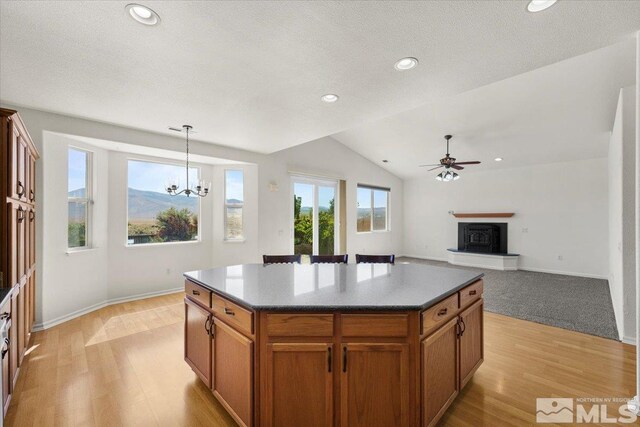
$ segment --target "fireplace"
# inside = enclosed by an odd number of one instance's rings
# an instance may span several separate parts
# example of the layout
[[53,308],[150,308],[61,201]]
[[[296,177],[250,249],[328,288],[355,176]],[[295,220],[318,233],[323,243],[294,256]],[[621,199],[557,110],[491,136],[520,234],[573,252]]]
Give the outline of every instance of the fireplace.
[[487,253],[504,254],[508,253],[507,246],[507,223],[464,223],[460,222],[458,225],[458,251],[477,253]]

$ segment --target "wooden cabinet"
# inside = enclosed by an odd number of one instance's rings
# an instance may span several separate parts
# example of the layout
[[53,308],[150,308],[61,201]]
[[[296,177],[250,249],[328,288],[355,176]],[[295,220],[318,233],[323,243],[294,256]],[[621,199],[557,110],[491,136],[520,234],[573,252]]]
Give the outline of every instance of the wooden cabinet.
[[409,406],[409,345],[397,343],[347,343],[342,345],[341,384],[341,425],[352,427],[387,426],[410,425]]
[[422,361],[422,402],[424,410],[422,426],[429,427],[435,425],[445,411],[458,394],[459,389],[458,370],[458,317],[450,321],[440,329],[423,340],[421,345]]
[[460,352],[459,376],[460,386],[461,390],[469,380],[483,361],[484,354],[483,341],[483,301],[481,298],[460,314],[460,326],[462,327],[459,338]]
[[210,325],[212,318],[209,312],[196,303],[185,297],[185,339],[184,356],[185,360],[208,387],[211,387],[211,350]]
[[212,387],[213,393],[238,423],[243,426],[251,426],[253,415],[253,341],[215,317],[214,322],[212,368]]
[[[9,340],[0,343],[0,352],[2,375],[2,384],[0,384],[2,391],[2,405],[0,409],[2,411],[1,416],[5,413],[8,408],[11,396],[11,387],[10,362],[9,364],[10,357]],[[9,299],[4,306],[0,307],[0,318],[7,321],[7,327],[10,332],[11,326],[12,321],[11,316],[11,300]]]
[[[337,365],[332,343],[271,343],[267,345],[266,364],[266,379],[265,414],[264,425],[270,427],[287,426],[329,427],[333,424],[333,370]],[[304,395],[304,399],[299,398]]]
[[22,361],[28,347],[35,316],[35,303],[36,226],[35,221],[36,207],[35,203],[36,189],[36,162],[39,156],[22,120],[16,111],[0,108],[0,138],[2,143],[0,153],[1,172],[0,177],[0,222],[3,238],[0,242],[0,268],[1,288],[12,288],[12,295],[10,300],[11,312],[11,327],[9,331],[9,339],[8,350],[2,359],[4,374],[3,378],[9,389],[3,388],[3,398],[10,399]]

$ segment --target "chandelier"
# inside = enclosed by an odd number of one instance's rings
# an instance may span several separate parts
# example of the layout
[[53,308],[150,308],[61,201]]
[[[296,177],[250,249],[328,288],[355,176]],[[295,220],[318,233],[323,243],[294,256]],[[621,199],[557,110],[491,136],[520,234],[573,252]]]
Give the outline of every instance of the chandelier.
[[439,181],[447,182],[454,181],[459,179],[459,175],[458,174],[447,169],[447,170],[444,171],[438,174],[435,179]]
[[174,181],[168,183],[166,190],[172,196],[176,196],[184,193],[188,197],[192,194],[199,197],[204,197],[208,195],[210,186],[210,183],[206,183],[202,181],[197,181],[195,186],[190,186],[189,179],[189,135],[193,127],[190,125],[183,125],[182,129],[174,128],[168,128],[171,130],[179,132],[184,132],[186,135],[186,185],[184,189],[178,192],[179,187],[178,182]]

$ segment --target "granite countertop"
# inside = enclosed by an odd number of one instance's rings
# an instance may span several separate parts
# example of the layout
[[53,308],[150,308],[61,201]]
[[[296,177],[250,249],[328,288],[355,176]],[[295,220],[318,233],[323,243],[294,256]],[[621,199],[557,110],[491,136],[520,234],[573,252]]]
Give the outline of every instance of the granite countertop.
[[184,273],[185,277],[246,307],[257,310],[283,311],[366,310],[393,311],[425,309],[482,277],[484,273],[457,269],[415,264],[316,264],[312,265],[298,264],[246,264]]

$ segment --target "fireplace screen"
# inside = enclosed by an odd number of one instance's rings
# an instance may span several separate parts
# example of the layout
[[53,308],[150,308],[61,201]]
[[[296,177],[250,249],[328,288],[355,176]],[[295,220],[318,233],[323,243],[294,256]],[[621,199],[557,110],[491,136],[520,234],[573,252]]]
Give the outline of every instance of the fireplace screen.
[[507,253],[507,223],[459,223],[458,230],[458,250],[477,253]]

